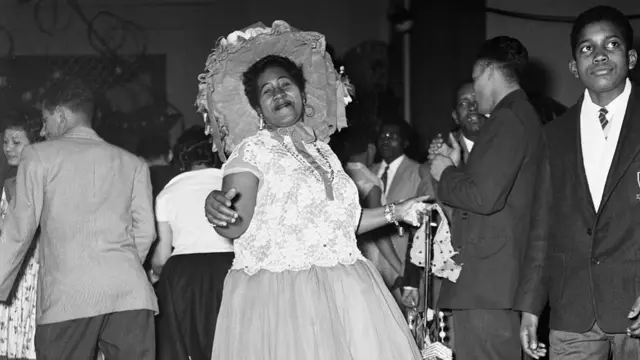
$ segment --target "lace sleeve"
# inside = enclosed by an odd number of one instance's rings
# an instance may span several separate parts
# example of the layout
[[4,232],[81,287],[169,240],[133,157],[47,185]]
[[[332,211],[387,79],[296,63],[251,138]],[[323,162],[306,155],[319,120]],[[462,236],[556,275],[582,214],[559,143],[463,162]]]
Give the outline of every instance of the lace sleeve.
[[249,172],[255,175],[262,184],[263,175],[259,165],[259,154],[265,152],[267,149],[261,149],[254,143],[250,141],[245,141],[238,146],[233,152],[227,161],[223,166],[223,176],[243,172]]

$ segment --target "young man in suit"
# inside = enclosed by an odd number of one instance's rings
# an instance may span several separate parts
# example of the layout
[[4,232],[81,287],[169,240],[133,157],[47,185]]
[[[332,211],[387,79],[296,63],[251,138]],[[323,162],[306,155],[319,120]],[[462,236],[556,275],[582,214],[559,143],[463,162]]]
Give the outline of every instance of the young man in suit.
[[538,318],[548,298],[550,309],[550,356],[551,360],[603,359],[640,359],[640,240],[640,92],[628,79],[629,70],[635,67],[638,54],[632,48],[634,32],[626,17],[619,10],[606,6],[597,6],[576,17],[571,34],[573,57],[569,65],[570,71],[586,88],[580,101],[559,118],[545,127],[546,145],[544,163],[537,186],[537,201],[534,205],[534,230],[531,234],[516,304],[523,313],[521,327],[522,346],[528,354],[536,358],[544,354],[544,348],[537,340]]
[[80,80],[69,80],[52,87],[45,96],[42,113],[44,121],[43,134],[48,140],[24,148],[17,174],[16,195],[5,217],[0,238],[0,301],[5,301],[10,293],[35,232],[40,226],[41,262],[38,289],[37,320],[35,343],[37,357],[47,359],[93,359],[98,348],[109,360],[155,360],[154,313],[158,311],[156,297],[141,265],[155,237],[155,228],[148,166],[136,156],[101,140],[90,126],[95,102],[92,93]]
[[473,69],[474,90],[480,114],[490,114],[476,140],[466,163],[462,164],[460,146],[451,134],[450,138],[453,148],[443,145],[443,151],[430,154],[432,175],[438,183],[438,199],[453,210],[452,242],[458,253],[453,259],[463,267],[460,276],[455,283],[445,280],[440,293],[439,304],[441,308],[452,310],[456,338],[454,352],[458,360],[511,360],[520,358],[521,351],[518,339],[519,315],[513,308],[513,301],[518,283],[520,263],[526,248],[526,241],[529,230],[530,205],[534,197],[534,182],[541,158],[542,146],[542,130],[539,117],[519,84],[519,77],[528,60],[527,50],[518,40],[507,37],[498,37],[486,41],[481,48]]

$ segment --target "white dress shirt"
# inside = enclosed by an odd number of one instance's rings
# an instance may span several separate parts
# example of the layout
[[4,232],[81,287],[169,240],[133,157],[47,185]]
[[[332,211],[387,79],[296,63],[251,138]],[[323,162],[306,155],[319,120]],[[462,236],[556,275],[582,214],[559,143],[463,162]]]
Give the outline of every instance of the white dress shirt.
[[462,137],[464,141],[468,151],[470,153],[474,145],[474,142],[470,140],[463,135],[462,136]]
[[617,145],[631,92],[631,82],[627,79],[624,91],[615,99],[605,107],[608,112],[606,116],[609,122],[607,126],[608,133],[607,137],[599,121],[599,111],[602,107],[595,104],[586,89],[580,113],[580,124],[581,144],[585,171],[594,206],[597,212],[600,205],[606,181]]
[[387,197],[389,190],[394,178],[398,168],[402,162],[405,158],[404,154],[394,160],[389,164],[382,160],[377,176],[381,178],[388,164],[389,168],[387,173],[387,177],[386,186],[384,190],[384,194],[385,198]]
[[168,222],[172,229],[174,250],[171,255],[200,253],[233,252],[233,245],[232,241],[221,236],[213,229],[206,218],[203,208],[206,198],[211,191],[221,189],[223,176],[223,170],[212,168],[184,172],[173,178],[157,196],[156,205],[156,217],[158,222]]

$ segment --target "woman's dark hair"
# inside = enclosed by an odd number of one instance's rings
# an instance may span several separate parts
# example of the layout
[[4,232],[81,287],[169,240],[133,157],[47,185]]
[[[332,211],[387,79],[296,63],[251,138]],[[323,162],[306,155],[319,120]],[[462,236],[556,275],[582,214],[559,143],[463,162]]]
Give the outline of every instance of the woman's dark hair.
[[206,135],[204,127],[196,125],[191,127],[183,132],[177,140],[175,149],[181,171],[190,171],[195,165],[204,165],[208,167],[212,167],[219,168],[221,164],[216,154],[212,151],[212,147],[210,137]]
[[617,9],[609,6],[600,5],[587,10],[579,15],[575,20],[573,24],[570,36],[570,43],[573,55],[575,56],[582,31],[588,26],[594,23],[603,22],[607,22],[611,24],[620,31],[625,48],[627,51],[633,48],[634,33],[631,24],[625,15]]
[[489,65],[496,65],[502,73],[506,80],[513,82],[519,82],[522,75],[528,63],[529,58],[527,49],[520,41],[514,38],[506,36],[498,36],[484,42],[477,56],[478,61],[483,61]]
[[256,110],[260,108],[260,101],[258,93],[258,79],[265,70],[272,67],[278,67],[285,71],[299,88],[302,95],[304,96],[305,92],[305,80],[303,71],[301,66],[296,65],[292,60],[286,57],[275,55],[267,55],[250,66],[243,74],[243,79],[242,79],[245,91],[245,95],[247,96],[250,106]]
[[42,141],[43,139],[40,135],[42,125],[41,114],[35,109],[30,109],[28,110],[16,110],[6,113],[2,118],[2,127],[3,131],[10,128],[20,129],[24,131],[30,143],[34,143]]

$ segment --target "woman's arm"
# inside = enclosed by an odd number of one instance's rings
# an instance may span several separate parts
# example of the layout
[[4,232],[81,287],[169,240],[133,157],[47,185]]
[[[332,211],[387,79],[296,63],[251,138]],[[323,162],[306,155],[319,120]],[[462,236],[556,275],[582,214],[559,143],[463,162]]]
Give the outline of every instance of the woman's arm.
[[164,266],[171,255],[172,251],[173,236],[171,227],[169,222],[157,222],[157,230],[159,239],[155,251],[151,260],[151,267],[156,277],[160,275]]
[[[402,265],[401,261],[389,237],[384,235],[383,237],[374,241],[375,246],[376,246],[381,254],[393,268],[397,273],[401,273]],[[374,186],[368,193],[363,202],[366,208],[378,208],[382,206],[381,201],[382,191],[379,186]]]
[[236,239],[244,233],[250,225],[254,212],[256,203],[259,181],[258,177],[251,172],[247,171],[232,173],[224,176],[222,187],[223,194],[233,188],[237,190],[237,195],[234,199],[233,207],[238,216],[235,222],[228,223],[226,227],[215,227],[216,232],[220,235],[229,239]]
[[[388,223],[385,213],[387,206],[370,209],[363,209],[361,219],[357,230],[357,234],[362,234],[373,230],[383,226]],[[407,220],[413,218],[415,214],[411,214],[413,211],[413,205],[427,201],[431,197],[427,195],[413,198],[398,204],[395,204],[395,209],[393,218],[398,222],[416,221],[415,219]]]
[[362,234],[374,230],[387,224],[384,211],[385,211],[385,207],[380,207],[372,209],[363,209],[361,218],[360,223],[357,230],[357,235]]

